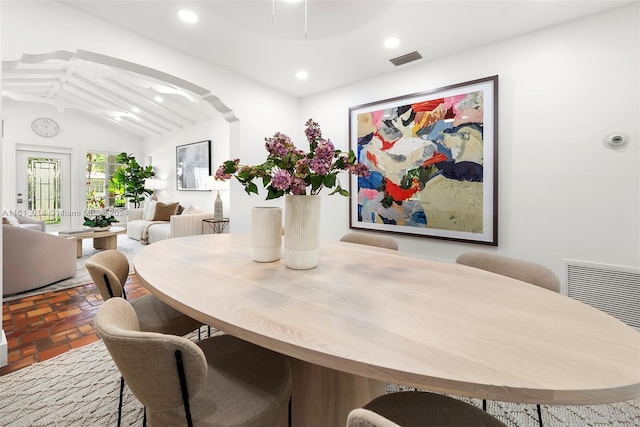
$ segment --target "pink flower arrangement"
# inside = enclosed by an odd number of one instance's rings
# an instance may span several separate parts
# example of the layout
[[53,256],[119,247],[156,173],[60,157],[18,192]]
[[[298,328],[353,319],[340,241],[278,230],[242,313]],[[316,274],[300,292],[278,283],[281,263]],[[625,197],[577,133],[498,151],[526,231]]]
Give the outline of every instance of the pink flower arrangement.
[[349,192],[341,186],[337,176],[339,172],[343,171],[365,177],[369,175],[369,170],[363,165],[357,162],[353,151],[345,152],[336,149],[331,141],[323,138],[319,124],[310,119],[305,123],[306,127],[305,134],[311,150],[307,153],[298,149],[287,135],[277,132],[271,138],[265,138],[268,155],[265,162],[255,166],[241,165],[239,159],[225,161],[217,170],[215,176],[217,180],[227,180],[235,177],[245,188],[247,194],[258,193],[258,186],[252,181],[259,179],[268,191],[267,199],[272,199],[280,197],[286,194],[303,195],[307,194],[316,195],[324,188],[335,188],[330,194],[338,194],[349,197]]

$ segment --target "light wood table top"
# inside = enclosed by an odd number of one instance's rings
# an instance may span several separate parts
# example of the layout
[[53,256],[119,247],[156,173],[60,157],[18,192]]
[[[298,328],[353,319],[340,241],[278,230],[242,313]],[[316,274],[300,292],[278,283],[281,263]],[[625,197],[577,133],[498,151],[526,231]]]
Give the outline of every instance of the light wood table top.
[[69,238],[83,239],[107,237],[116,235],[121,234],[126,232],[126,228],[124,227],[111,226],[108,230],[96,231],[86,228],[86,231],[82,232],[75,232],[71,234],[65,234],[65,232],[58,232],[58,235],[62,237]]
[[461,265],[435,262],[409,257],[394,251],[341,242],[322,242],[319,267],[302,271],[288,269],[282,260],[271,263],[252,262],[249,236],[226,234],[197,236],[165,240],[143,248],[134,259],[136,273],[142,282],[163,300],[186,313],[230,334],[286,355],[325,367],[369,378],[452,394],[512,402],[550,404],[592,404],[616,402],[640,397],[640,333],[605,313],[568,297],[512,279]]
[[82,244],[82,240],[92,238],[93,240],[93,247],[96,249],[110,249],[114,250],[117,249],[117,235],[125,233],[127,228],[123,227],[119,227],[111,226],[108,230],[98,231],[87,229],[86,232],[75,232],[71,234],[58,233],[59,236],[69,239],[75,239],[77,243],[77,258],[81,258],[83,249]]

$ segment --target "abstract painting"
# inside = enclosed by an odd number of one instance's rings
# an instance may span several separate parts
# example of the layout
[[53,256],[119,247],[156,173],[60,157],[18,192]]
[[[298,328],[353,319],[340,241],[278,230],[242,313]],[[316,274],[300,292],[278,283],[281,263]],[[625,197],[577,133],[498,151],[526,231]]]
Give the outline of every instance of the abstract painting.
[[367,166],[370,172],[370,177],[351,177],[350,228],[383,231],[491,245],[497,245],[497,129],[498,75],[400,97],[375,102],[350,108],[350,148],[356,152],[359,161]]
[[211,140],[207,140],[179,146],[176,147],[176,180],[177,190],[189,190],[210,191],[207,187],[207,179],[211,174],[211,163],[210,159],[211,145]]

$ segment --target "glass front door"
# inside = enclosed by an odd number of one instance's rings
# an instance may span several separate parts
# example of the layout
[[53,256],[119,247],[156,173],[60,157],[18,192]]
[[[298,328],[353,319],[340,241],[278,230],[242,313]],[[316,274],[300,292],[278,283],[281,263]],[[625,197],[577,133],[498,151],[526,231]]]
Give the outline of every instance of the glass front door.
[[24,212],[28,215],[41,220],[45,220],[47,224],[47,231],[57,231],[69,228],[70,221],[69,196],[70,180],[69,175],[70,154],[56,153],[18,151],[17,204],[18,212]]

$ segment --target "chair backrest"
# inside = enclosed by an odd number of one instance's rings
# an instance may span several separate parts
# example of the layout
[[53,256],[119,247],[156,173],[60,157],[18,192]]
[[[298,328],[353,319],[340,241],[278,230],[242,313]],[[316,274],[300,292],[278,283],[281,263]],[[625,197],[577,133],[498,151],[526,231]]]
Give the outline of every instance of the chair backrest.
[[119,297],[126,296],[124,293],[124,285],[129,274],[130,268],[128,260],[124,254],[116,250],[106,250],[97,253],[86,260],[85,266],[99,291],[104,301],[112,297]]
[[499,255],[473,251],[462,254],[457,258],[456,263],[474,267],[519,280],[556,292],[560,292],[560,281],[556,274],[550,269],[540,264]]
[[378,247],[395,250],[398,250],[398,245],[397,241],[393,238],[388,236],[377,235],[373,235],[362,233],[350,232],[341,237],[340,241],[345,242],[354,243]]
[[96,329],[130,389],[139,401],[148,408],[159,410],[165,410],[183,405],[183,400],[175,353],[179,350],[187,382],[188,396],[194,397],[206,378],[207,362],[204,353],[196,344],[182,337],[151,332],[141,332],[136,314],[130,303],[122,298],[115,297],[108,300],[100,307],[95,317]]
[[347,421],[347,427],[400,427],[399,425],[372,411],[362,408],[356,408],[349,413]]

